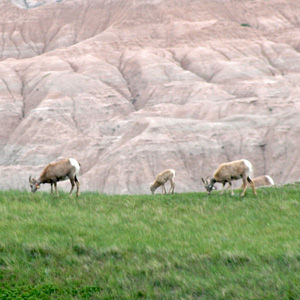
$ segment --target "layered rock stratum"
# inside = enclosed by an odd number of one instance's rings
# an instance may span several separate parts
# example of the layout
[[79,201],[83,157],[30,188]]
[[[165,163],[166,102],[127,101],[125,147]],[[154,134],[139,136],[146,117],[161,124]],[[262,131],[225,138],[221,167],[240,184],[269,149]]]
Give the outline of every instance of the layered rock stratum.
[[[0,3],[1,20],[0,57],[0,189],[28,189],[28,176],[38,176],[46,164],[64,157],[76,157],[83,167],[79,178],[82,190],[124,194],[150,193],[149,187],[156,174],[169,167],[176,170],[176,192],[204,191],[200,178],[211,175],[220,163],[245,158],[252,162],[255,176],[266,174],[271,175],[277,185],[300,180],[300,2],[292,0],[248,0],[242,1],[224,0],[113,0],[7,0]],[[59,183],[61,189],[69,189],[69,182]],[[41,190],[50,190],[45,184]]]

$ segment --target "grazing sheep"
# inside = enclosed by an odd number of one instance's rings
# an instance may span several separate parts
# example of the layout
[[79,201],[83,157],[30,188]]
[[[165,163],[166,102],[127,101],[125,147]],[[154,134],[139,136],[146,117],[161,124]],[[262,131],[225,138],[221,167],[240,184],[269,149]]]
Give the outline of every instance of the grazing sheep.
[[[274,180],[268,175],[262,175],[264,176],[260,176],[252,179],[253,182],[255,187],[268,186],[274,185]],[[240,189],[243,188],[244,188],[244,187],[243,183],[240,187]],[[248,187],[250,186],[249,182],[248,184],[247,183]]]
[[213,176],[210,181],[202,179],[202,180],[209,195],[216,182],[222,183],[223,185],[221,194],[223,194],[225,185],[228,181],[229,186],[231,187],[231,195],[234,195],[232,183],[231,182],[238,179],[242,178],[244,186],[241,196],[244,196],[245,192],[247,188],[247,180],[251,184],[253,191],[255,195],[257,194],[255,188],[254,184],[250,176],[252,172],[252,164],[247,160],[244,159],[221,164],[215,172]]
[[72,158],[68,158],[54,163],[51,163],[45,167],[40,176],[37,180],[33,178],[29,177],[29,181],[32,193],[36,192],[40,188],[40,184],[49,183],[51,184],[51,194],[53,194],[53,185],[54,185],[57,197],[58,196],[57,183],[58,181],[62,181],[68,179],[70,180],[72,186],[70,193],[71,196],[76,182],[77,189],[76,196],[79,196],[79,187],[80,185],[77,176],[80,170],[80,163],[76,159]]
[[175,183],[173,179],[175,178],[175,174],[176,174],[175,170],[171,169],[168,169],[163,171],[157,175],[155,181],[151,184],[150,189],[153,195],[154,193],[154,191],[160,186],[162,186],[162,194],[166,193],[165,184],[168,181],[170,181],[171,186],[169,192],[174,193],[175,185]]

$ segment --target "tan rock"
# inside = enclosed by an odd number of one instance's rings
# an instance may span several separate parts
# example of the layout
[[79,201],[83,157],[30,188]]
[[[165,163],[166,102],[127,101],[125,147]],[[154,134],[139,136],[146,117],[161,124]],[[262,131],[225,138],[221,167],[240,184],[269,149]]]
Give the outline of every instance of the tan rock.
[[[204,191],[200,178],[211,174],[220,163],[245,158],[253,163],[255,177],[267,173],[279,184],[300,180],[299,148],[300,78],[300,42],[295,38],[299,28],[300,5],[291,0],[277,0],[267,3],[260,1],[145,1],[89,1],[85,0],[67,1],[12,0],[0,3],[2,36],[0,46],[0,189],[28,189],[28,175],[37,176],[48,163],[64,157],[76,157],[81,163],[81,190],[125,194],[150,193],[149,187],[156,174],[165,169],[172,168],[176,170],[176,192]],[[59,188],[69,190],[68,183],[60,183]]]

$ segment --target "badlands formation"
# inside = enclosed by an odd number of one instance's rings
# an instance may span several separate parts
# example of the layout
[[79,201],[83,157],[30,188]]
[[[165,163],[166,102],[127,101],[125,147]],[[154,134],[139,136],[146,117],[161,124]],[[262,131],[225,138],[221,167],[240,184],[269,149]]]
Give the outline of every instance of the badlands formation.
[[[39,0],[5,0],[0,3],[1,18],[0,59],[0,189],[14,189],[29,190],[28,177],[39,175],[45,165],[64,157],[76,157],[82,165],[80,179],[82,191],[97,191],[105,193],[131,194],[150,193],[149,187],[156,174],[169,167],[177,171],[175,192],[205,191],[200,178],[211,175],[220,163],[245,158],[252,162],[255,176],[269,174],[277,185],[300,180],[300,0],[247,0],[243,1],[229,0]],[[70,182],[58,183],[59,188],[69,190]],[[40,190],[49,191],[50,186],[44,185]]]

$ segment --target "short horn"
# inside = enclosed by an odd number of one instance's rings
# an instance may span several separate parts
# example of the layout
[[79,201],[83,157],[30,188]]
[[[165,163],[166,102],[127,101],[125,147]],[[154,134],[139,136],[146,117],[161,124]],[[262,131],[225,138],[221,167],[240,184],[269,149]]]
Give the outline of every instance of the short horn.
[[31,183],[31,174],[29,177],[29,183]]

